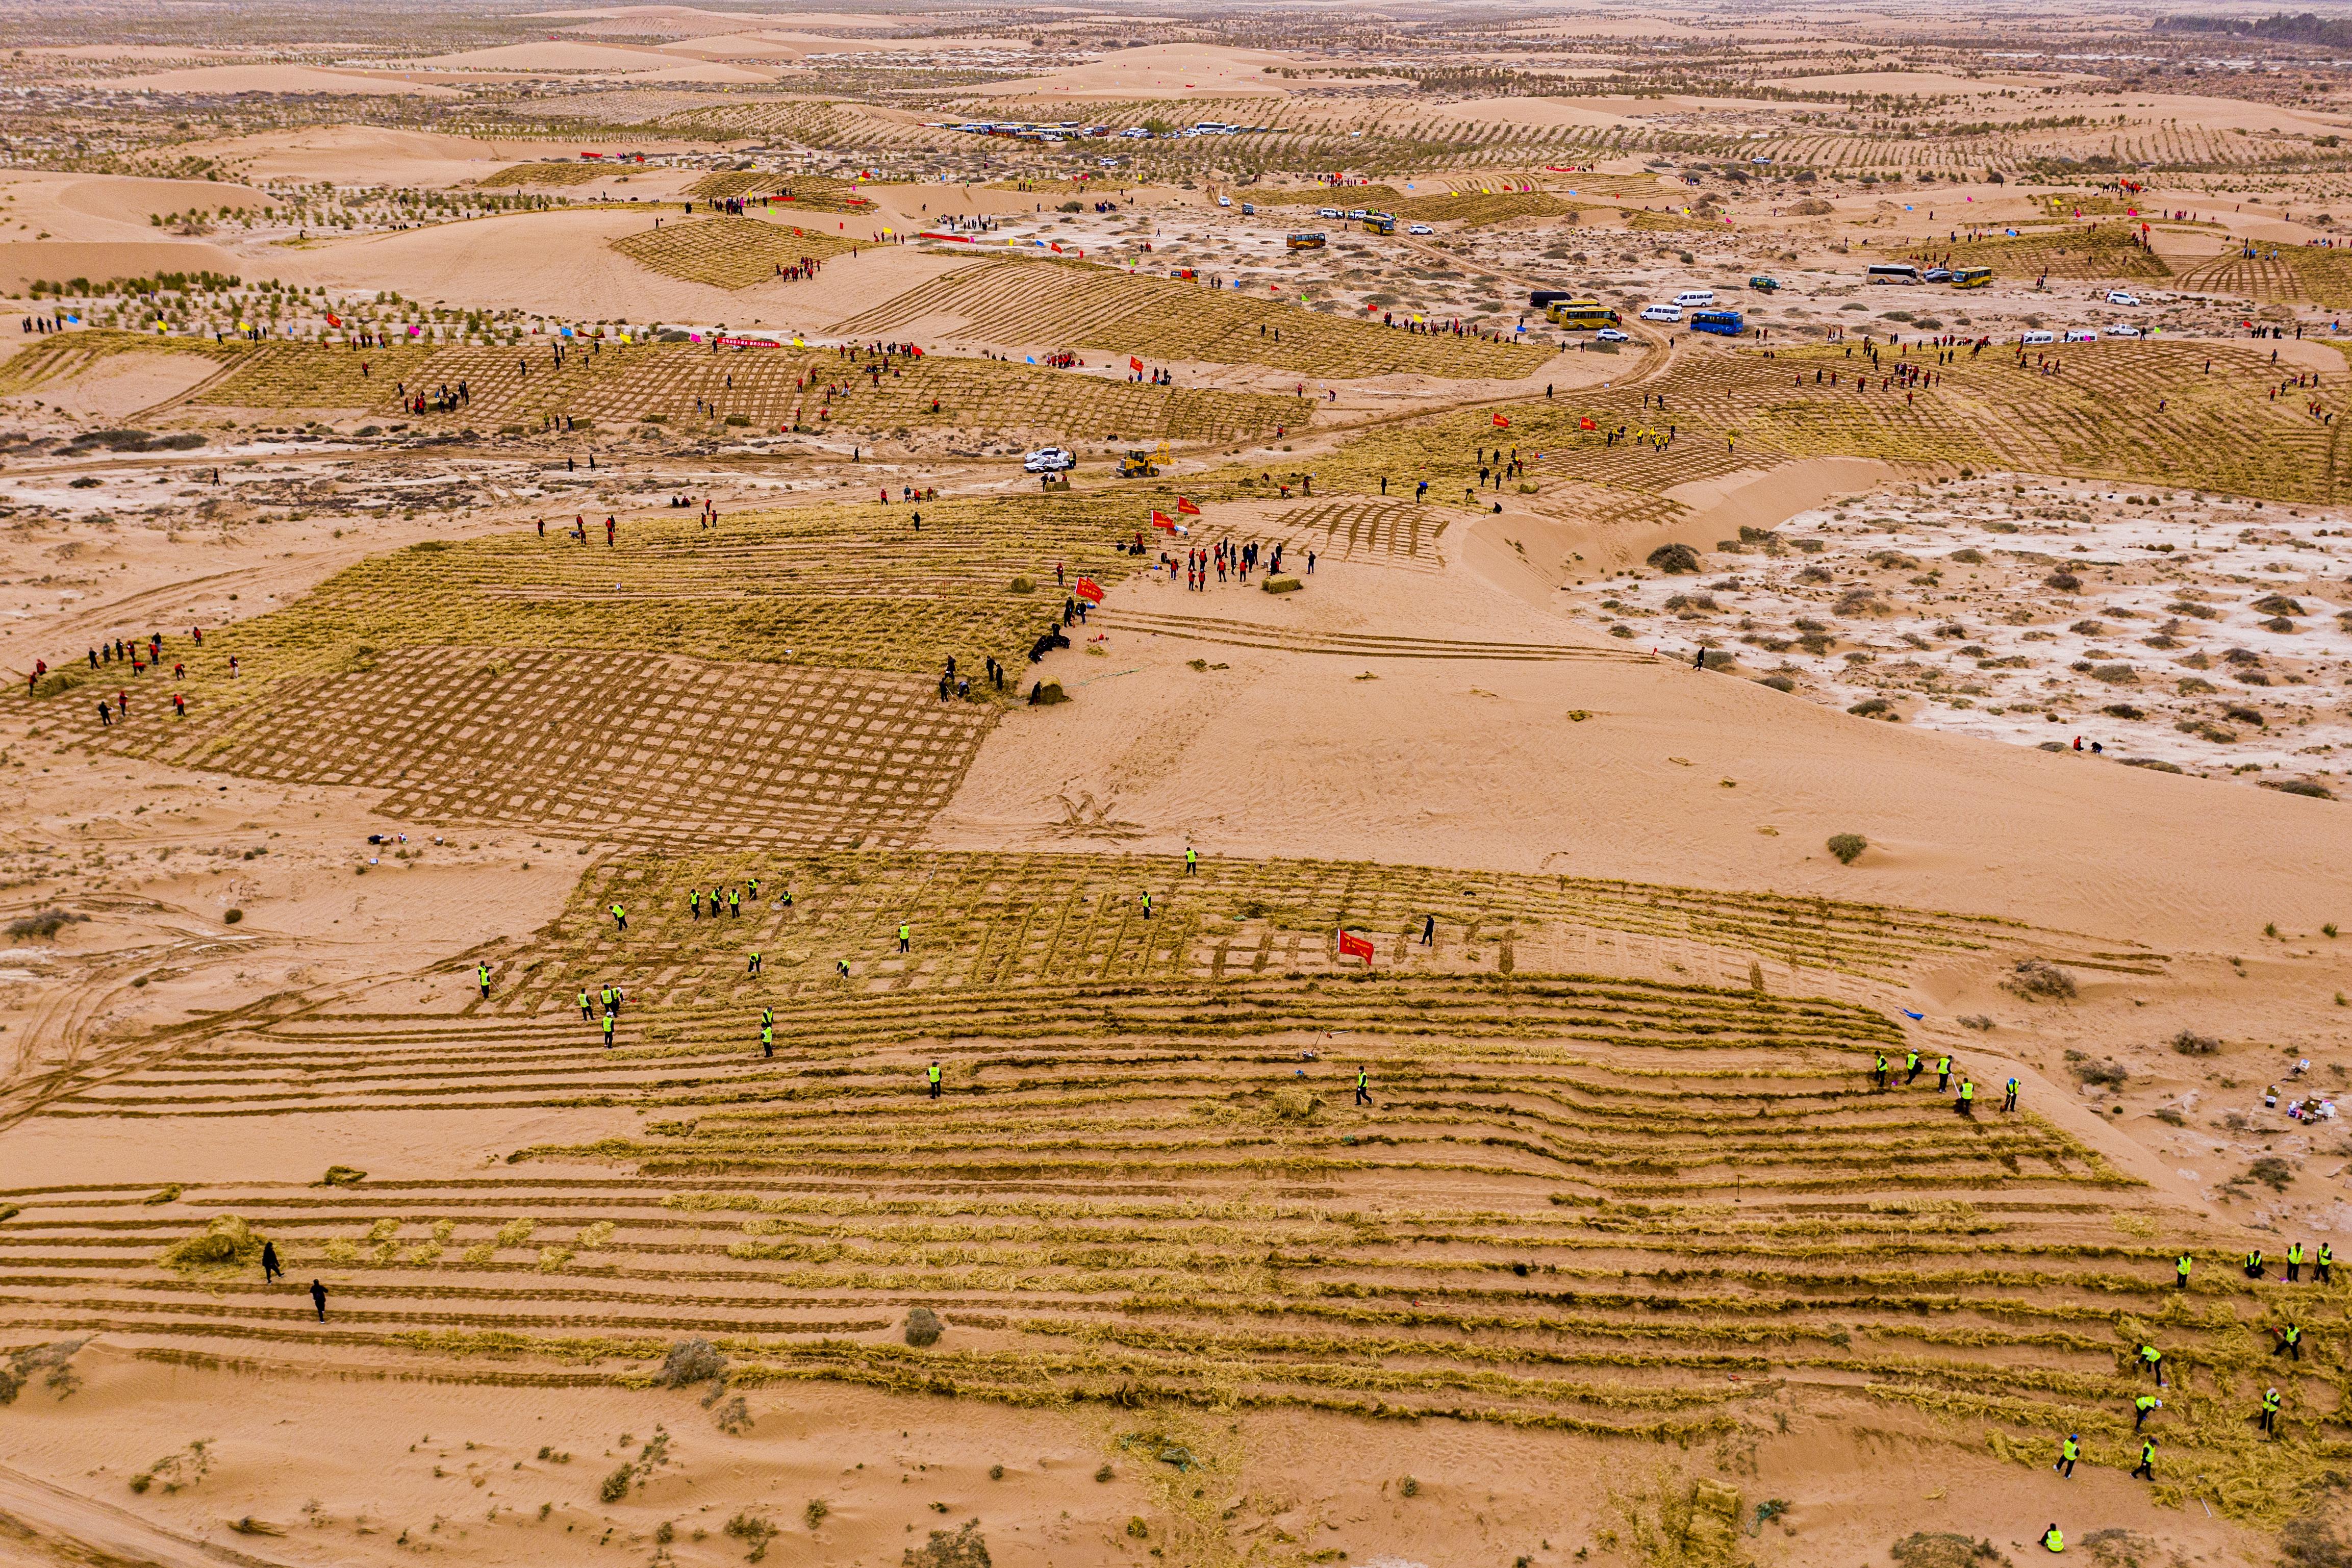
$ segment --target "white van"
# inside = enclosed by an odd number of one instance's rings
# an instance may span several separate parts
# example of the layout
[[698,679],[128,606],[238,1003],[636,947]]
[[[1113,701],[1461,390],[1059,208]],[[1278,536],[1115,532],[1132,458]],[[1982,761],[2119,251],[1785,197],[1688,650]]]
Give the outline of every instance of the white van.
[[1716,297],[1713,291],[1708,289],[1692,289],[1679,292],[1675,299],[1675,305],[1685,309],[1706,308],[1714,304]]
[[1682,309],[1678,304],[1662,304],[1646,306],[1640,313],[1640,319],[1646,321],[1673,323],[1681,321],[1683,313]]
[[2088,329],[2067,329],[2063,335],[2063,342],[2068,343],[2095,342],[2100,336],[2096,331]]
[[1889,263],[1885,264],[1873,264],[1866,268],[1865,282],[1871,284],[1916,285],[1922,283],[1919,268],[1910,264]]
[[2056,336],[2053,332],[2044,330],[2029,330],[2021,334],[2020,343],[2024,346],[2048,345],[2056,342]]

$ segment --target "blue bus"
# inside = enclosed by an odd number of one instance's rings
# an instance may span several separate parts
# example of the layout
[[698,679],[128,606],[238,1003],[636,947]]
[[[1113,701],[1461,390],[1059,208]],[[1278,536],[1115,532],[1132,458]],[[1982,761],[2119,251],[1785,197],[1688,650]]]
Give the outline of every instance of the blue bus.
[[1690,319],[1690,330],[1735,336],[1740,335],[1745,330],[1741,312],[1735,310],[1701,310],[1694,313]]

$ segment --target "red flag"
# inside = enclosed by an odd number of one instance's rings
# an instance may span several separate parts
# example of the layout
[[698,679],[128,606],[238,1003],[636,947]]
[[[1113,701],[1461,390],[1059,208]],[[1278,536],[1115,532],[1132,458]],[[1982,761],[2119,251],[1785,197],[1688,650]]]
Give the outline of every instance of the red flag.
[[1102,588],[1088,577],[1081,576],[1076,584],[1075,592],[1077,596],[1094,604],[1099,604],[1105,596]]
[[1343,929],[1339,931],[1338,941],[1339,953],[1341,958],[1354,957],[1361,959],[1369,968],[1373,959],[1373,944],[1369,938],[1350,932]]
[[1173,530],[1176,525],[1172,518],[1155,508],[1151,513],[1151,523],[1156,528],[1165,530]]
[[1495,427],[1508,427],[1510,423],[1509,419],[1498,413],[1492,416],[1492,421]]
[[1052,242],[1050,246],[1051,250],[1057,254],[1061,252],[1063,248],[1062,245],[1058,242]]
[[1177,510],[1179,513],[1188,515],[1200,515],[1201,510],[1197,504],[1192,502],[1187,498],[1180,496],[1177,501]]
[[1137,356],[1130,355],[1129,363],[1131,373],[1141,374],[1144,369],[1144,365]]
[[343,324],[341,321],[333,312],[329,311],[326,318],[331,328],[339,328]]
[[1582,416],[1580,420],[1580,428],[1584,430],[1597,430],[1597,424],[1590,415]]

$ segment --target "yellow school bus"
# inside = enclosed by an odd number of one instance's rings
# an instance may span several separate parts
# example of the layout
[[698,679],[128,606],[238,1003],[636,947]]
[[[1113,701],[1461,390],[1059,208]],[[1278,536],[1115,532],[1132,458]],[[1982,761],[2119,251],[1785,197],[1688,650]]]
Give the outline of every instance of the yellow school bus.
[[1993,278],[1992,268],[1981,267],[1969,267],[1953,269],[1949,286],[1958,289],[1969,289],[1987,287]]

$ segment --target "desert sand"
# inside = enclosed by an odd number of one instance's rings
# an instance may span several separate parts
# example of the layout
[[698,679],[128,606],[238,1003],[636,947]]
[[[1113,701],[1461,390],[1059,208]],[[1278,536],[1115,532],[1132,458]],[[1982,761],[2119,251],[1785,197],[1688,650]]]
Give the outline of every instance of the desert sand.
[[[2336,447],[2347,404],[2345,100],[2315,45],[2089,13],[1908,22],[1870,11],[1467,15],[751,14],[662,5],[314,19],[207,15],[200,36],[51,10],[11,20],[20,106],[0,193],[0,1559],[48,1563],[740,1563],[2015,1568],[2051,1552],[2116,1568],[2345,1561],[2344,1291],[2316,1249],[2352,1238],[2340,1117],[2352,968],[2352,501]],[[1870,265],[1989,269],[1983,287],[1874,285]]]

